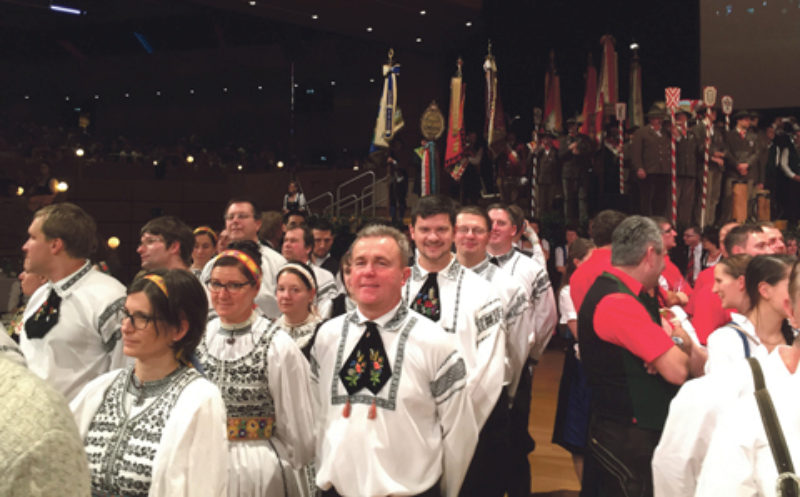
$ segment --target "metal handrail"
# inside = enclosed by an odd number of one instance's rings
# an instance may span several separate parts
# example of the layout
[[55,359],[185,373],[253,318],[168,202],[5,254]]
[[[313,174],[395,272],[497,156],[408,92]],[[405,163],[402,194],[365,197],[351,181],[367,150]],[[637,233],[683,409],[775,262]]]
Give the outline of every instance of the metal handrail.
[[336,199],[336,215],[338,216],[340,212],[341,208],[341,203],[343,200],[341,196],[341,192],[344,187],[361,179],[368,176],[371,176],[371,184],[374,190],[376,178],[376,174],[372,171],[366,171],[360,174],[353,178],[342,183],[337,187]]
[[327,207],[323,208],[322,213],[329,209],[333,210],[333,206],[335,201],[335,198],[332,192],[328,191],[317,196],[306,202],[306,205],[310,215],[311,211],[309,206],[313,203],[326,197],[329,197],[330,199],[329,205]]
[[336,213],[337,217],[341,215],[341,210],[346,207],[355,206],[355,215],[359,215],[359,196],[355,194],[351,194],[339,200],[336,205]]

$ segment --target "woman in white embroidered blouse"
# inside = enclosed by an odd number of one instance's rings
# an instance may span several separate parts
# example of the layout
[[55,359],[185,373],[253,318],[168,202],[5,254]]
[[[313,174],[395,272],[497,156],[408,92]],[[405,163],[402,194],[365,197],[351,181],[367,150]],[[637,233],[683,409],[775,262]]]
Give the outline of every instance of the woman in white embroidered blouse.
[[317,283],[313,272],[310,267],[301,262],[291,261],[282,267],[278,272],[277,277],[276,296],[279,308],[282,314],[278,319],[278,325],[291,336],[307,356],[313,334],[319,324],[322,320],[317,313],[314,303],[316,295]]
[[[763,358],[779,344],[791,343],[794,338],[784,334],[782,330],[787,313],[783,306],[788,299],[788,277],[794,258],[780,255],[769,255],[757,256],[751,259],[744,255],[736,255],[722,261],[715,266],[715,279],[714,290],[720,297],[724,308],[735,308],[742,314],[732,313],[732,322],[714,331],[708,338],[708,359],[705,368],[707,374],[726,364],[752,356]],[[742,276],[743,262],[746,266]]]
[[130,285],[122,312],[123,353],[136,359],[133,367],[109,372],[88,383],[70,405],[84,442],[91,474],[92,494],[96,496],[115,495],[136,496],[222,496],[227,486],[227,453],[225,449],[225,409],[219,390],[188,364],[188,360],[204,333],[208,303],[203,287],[191,273],[181,270],[159,270],[145,274]]
[[218,316],[209,322],[206,333],[198,349],[198,358],[208,378],[221,388],[227,412],[229,467],[228,496],[266,497],[303,494],[305,485],[298,481],[295,471],[307,464],[313,456],[314,440],[308,363],[290,336],[255,307],[254,300],[261,286],[261,258],[258,245],[251,241],[232,242],[216,259],[207,284],[210,291],[212,305]]

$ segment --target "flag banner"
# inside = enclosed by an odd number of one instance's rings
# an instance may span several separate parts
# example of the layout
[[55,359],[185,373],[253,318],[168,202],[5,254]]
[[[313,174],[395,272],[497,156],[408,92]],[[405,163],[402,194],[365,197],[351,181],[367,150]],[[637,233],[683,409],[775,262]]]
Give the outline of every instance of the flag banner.
[[444,163],[444,167],[454,180],[459,181],[466,168],[467,160],[465,157],[465,135],[463,127],[463,116],[465,92],[465,85],[462,80],[461,67],[462,62],[459,58],[458,65],[458,71],[455,77],[451,78],[451,92],[446,149]]
[[373,143],[371,149],[372,152],[375,147],[388,147],[391,140],[397,131],[401,129],[404,124],[401,111],[397,105],[398,98],[397,77],[400,71],[400,65],[392,62],[393,50],[389,51],[389,62],[382,66],[384,80],[383,89],[379,105],[379,110],[374,133]]
[[600,40],[603,50],[600,74],[598,81],[597,95],[595,108],[594,137],[595,143],[601,144],[604,129],[603,124],[606,118],[614,115],[618,92],[617,73],[617,55],[614,47],[615,43],[615,39],[610,35],[604,35]]
[[546,130],[558,133],[562,132],[562,111],[560,93],[560,82],[558,74],[555,67],[555,53],[551,49],[550,56],[550,65],[545,77],[545,97],[544,122],[544,126]]
[[593,63],[591,53],[588,58],[588,64],[586,74],[586,82],[582,113],[582,122],[579,132],[588,136],[592,136],[592,126],[594,119],[597,91],[597,72]]
[[638,50],[634,50],[630,68],[630,91],[628,103],[628,115],[629,126],[643,127],[644,123],[644,116],[642,100],[642,84],[641,67],[639,61]]
[[414,150],[416,154],[419,158],[421,163],[420,186],[420,197],[431,195],[437,193],[436,172],[436,163],[435,142],[432,140],[428,141],[423,141],[423,145]]

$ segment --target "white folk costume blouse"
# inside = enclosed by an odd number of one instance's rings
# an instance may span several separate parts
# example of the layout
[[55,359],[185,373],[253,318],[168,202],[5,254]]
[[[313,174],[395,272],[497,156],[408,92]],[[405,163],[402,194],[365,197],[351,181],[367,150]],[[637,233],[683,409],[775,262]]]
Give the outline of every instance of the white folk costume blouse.
[[[262,277],[261,282],[261,286],[255,299],[255,303],[264,314],[271,319],[276,319],[281,313],[278,307],[276,296],[276,279],[279,269],[288,262],[282,255],[273,249],[260,243]],[[204,267],[199,280],[204,284],[209,281],[214,264],[218,256],[214,256]],[[211,309],[211,302],[209,298],[209,306]]]
[[284,496],[284,488],[289,495],[299,495],[298,482],[294,472],[312,459],[314,448],[314,436],[308,362],[292,339],[274,323],[260,313],[253,313],[247,322],[233,326],[225,326],[217,317],[209,322],[204,336],[197,350],[197,357],[207,377],[219,387],[224,398],[227,414],[228,444],[230,475],[228,496]]
[[[467,387],[480,427],[484,424],[500,396],[505,378],[506,342],[506,328],[502,303],[497,291],[485,279],[466,269],[452,256],[450,263],[435,276],[438,283],[441,313],[438,325],[447,332],[455,334],[460,352],[466,363],[468,372]],[[407,306],[412,305],[429,274],[418,263],[411,267],[411,276],[407,279],[403,295]]]
[[[713,432],[697,485],[696,497],[732,496],[753,497],[760,496],[771,497],[776,495],[776,484],[778,472],[765,431],[755,396],[751,394],[743,396],[722,413]],[[800,454],[800,372],[790,373],[782,362],[778,353],[772,353],[769,360],[776,360],[769,369],[764,370],[765,382],[772,400],[795,471],[796,476]],[[742,361],[748,373],[751,369]]]
[[335,276],[328,270],[315,265],[308,261],[308,265],[313,270],[317,285],[316,300],[315,300],[319,314],[324,319],[330,318],[332,304],[332,300],[338,295],[339,291],[336,282]]
[[23,316],[24,325],[20,340],[20,347],[31,371],[46,380],[69,400],[75,397],[84,385],[101,374],[130,363],[122,353],[120,326],[121,320],[119,312],[125,301],[125,288],[119,281],[93,268],[87,260],[83,266],[72,274],[57,282],[48,282],[36,290],[30,299]]
[[[754,387],[751,370],[746,361],[742,360],[723,365],[710,374],[686,382],[671,402],[669,412],[659,444],[655,450],[652,465],[655,497],[695,495],[696,485],[702,469],[708,459],[709,446],[715,436],[715,431],[724,413],[735,408],[739,399],[746,398],[754,401]],[[790,376],[778,352],[781,347],[776,347],[767,357],[758,359],[763,370],[767,388],[772,392],[774,381]],[[735,492],[731,493],[722,492],[715,495],[740,495]],[[728,477],[734,477],[734,470],[731,466]],[[799,455],[793,455],[796,469]],[[747,427],[741,425],[740,429],[752,430],[753,426]]]
[[320,317],[310,313],[309,316],[301,323],[294,325],[288,323],[283,315],[276,321],[277,325],[292,338],[301,350],[308,345],[316,328],[322,320]]
[[508,273],[521,280],[528,292],[530,304],[527,311],[533,314],[532,321],[533,325],[528,331],[528,354],[534,361],[538,361],[550,340],[554,328],[558,320],[555,298],[550,281],[545,268],[531,258],[513,249],[502,255],[496,256],[500,267]]
[[[457,495],[475,449],[479,429],[465,391],[467,368],[456,347],[455,338],[421,315],[408,309],[402,299],[391,311],[373,321],[378,328],[380,357],[370,357],[369,365],[352,357],[366,336],[367,319],[358,311],[339,316],[325,323],[318,332],[310,357],[317,429],[316,462],[318,487],[327,490],[333,485],[340,494],[347,496],[415,495],[441,483],[445,496],[453,497]],[[375,394],[367,387],[349,394],[352,385],[381,375],[384,368],[391,371]]]
[[470,269],[489,282],[499,295],[502,301],[506,326],[506,365],[505,382],[509,396],[513,398],[516,392],[521,373],[527,360],[528,342],[528,332],[533,326],[533,313],[526,312],[529,306],[528,294],[520,281],[514,278],[489,261],[488,255],[483,261]]
[[[709,374],[714,370],[729,364],[737,362],[746,357],[744,343],[742,338],[733,326],[726,324],[712,332],[709,336],[707,345],[708,357],[704,367],[705,374]],[[748,344],[750,356],[760,358],[764,358],[770,353],[757,336],[754,326],[745,315],[737,313],[731,313],[731,320],[741,329]]]
[[220,497],[225,495],[227,484],[227,460],[224,404],[218,389],[193,368],[181,367],[163,379],[142,384],[133,378],[133,367],[107,373],[90,382],[70,404],[80,434],[84,442],[91,475],[93,496],[123,495],[127,497]]

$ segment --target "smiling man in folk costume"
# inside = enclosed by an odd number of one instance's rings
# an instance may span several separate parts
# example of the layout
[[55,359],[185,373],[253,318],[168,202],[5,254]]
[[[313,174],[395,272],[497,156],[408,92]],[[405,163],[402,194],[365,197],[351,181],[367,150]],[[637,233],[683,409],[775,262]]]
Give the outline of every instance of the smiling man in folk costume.
[[324,496],[457,496],[474,450],[479,428],[466,391],[467,367],[452,336],[413,310],[409,310],[402,297],[402,290],[409,275],[408,262],[410,251],[406,237],[395,228],[373,225],[361,230],[352,246],[351,290],[358,305],[357,309],[325,323],[320,329],[310,355],[317,434],[317,483]]
[[411,236],[417,247],[416,261],[404,288],[404,297],[407,305],[435,322],[449,334],[453,334],[467,365],[467,387],[479,427],[483,427],[476,454],[460,494],[481,496],[502,495],[502,480],[497,478],[497,471],[503,471],[502,466],[492,469],[500,462],[496,454],[505,438],[505,430],[508,401],[502,393],[505,368],[505,326],[502,302],[496,290],[485,280],[462,266],[450,250],[454,240],[455,206],[449,198],[439,195],[421,198],[412,213]]

